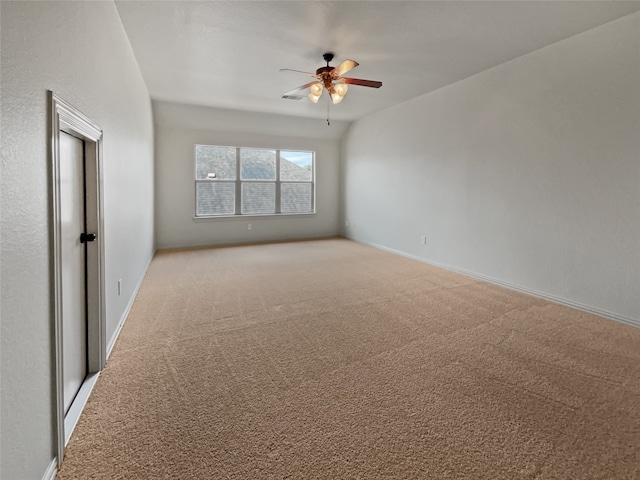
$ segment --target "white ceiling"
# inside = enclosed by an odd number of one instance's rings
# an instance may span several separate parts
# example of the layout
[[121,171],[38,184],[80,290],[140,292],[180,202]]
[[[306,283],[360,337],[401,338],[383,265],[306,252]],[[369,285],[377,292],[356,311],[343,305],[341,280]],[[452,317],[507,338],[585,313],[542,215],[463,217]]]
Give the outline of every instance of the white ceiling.
[[152,98],[190,104],[322,118],[328,113],[326,93],[317,105],[306,99],[299,101],[281,99],[282,93],[310,81],[309,77],[289,72],[279,72],[280,67],[312,72],[324,64],[322,54],[327,51],[335,52],[334,66],[348,58],[361,64],[346,76],[383,81],[381,89],[352,86],[342,103],[330,106],[333,119],[352,120],[418,96],[640,9],[640,1],[475,1],[335,1],[131,1],[117,0],[116,4]]

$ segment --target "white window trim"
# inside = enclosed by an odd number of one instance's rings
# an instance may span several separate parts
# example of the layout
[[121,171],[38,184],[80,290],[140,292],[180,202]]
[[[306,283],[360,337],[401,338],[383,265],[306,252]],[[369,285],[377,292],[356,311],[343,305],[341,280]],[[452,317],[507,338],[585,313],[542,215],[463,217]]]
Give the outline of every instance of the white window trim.
[[[220,145],[194,144],[194,209],[196,213],[193,217],[194,222],[213,221],[223,219],[253,218],[311,216],[316,215],[316,151],[282,148],[254,147],[243,147]],[[199,146],[205,146],[236,148],[236,180],[197,179],[197,172],[198,165],[196,153]],[[235,183],[235,210],[238,213],[221,215],[197,215],[197,183]],[[262,150],[276,151],[276,180],[241,180],[241,166],[240,153],[241,149]],[[242,182],[259,183],[275,183],[275,213],[258,214],[254,213],[248,214],[241,213],[242,191]],[[303,152],[312,154],[312,180],[308,182],[298,180],[292,181],[280,179],[280,151],[293,152]],[[282,183],[309,183],[312,189],[311,202],[311,212],[280,212],[281,206],[281,187]]]
[[262,219],[271,217],[272,218],[295,217],[309,217],[317,215],[317,212],[307,212],[303,213],[293,213],[271,214],[245,214],[223,215],[195,216],[191,219],[197,223],[203,222],[204,223],[213,221],[232,220],[259,218]]

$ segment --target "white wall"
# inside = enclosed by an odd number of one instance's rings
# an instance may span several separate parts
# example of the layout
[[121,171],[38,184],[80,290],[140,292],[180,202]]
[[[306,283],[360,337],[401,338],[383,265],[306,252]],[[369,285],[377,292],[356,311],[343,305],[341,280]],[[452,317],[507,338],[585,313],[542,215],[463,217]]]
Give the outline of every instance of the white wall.
[[[1,291],[2,295],[1,382],[1,458],[0,477],[8,479],[41,479],[54,457],[54,426],[53,327],[51,294],[50,193],[48,114],[47,90],[53,90],[102,127],[104,131],[104,191],[107,339],[112,338],[139,280],[144,273],[153,251],[153,124],[149,96],[114,4],[110,2],[3,2],[1,6],[2,148]],[[122,296],[117,296],[117,278],[123,281]]]
[[[165,248],[332,236],[339,234],[339,185],[340,165],[339,139],[349,124],[332,120],[330,127],[323,120],[227,110],[154,101],[156,153],[156,243],[158,248]],[[204,219],[195,220],[194,144],[203,144],[309,150],[316,151],[316,214],[308,215]],[[252,223],[252,231],[247,230],[247,223]]]
[[[344,208],[342,220],[350,222],[345,234],[356,240],[377,245],[428,261],[483,275],[506,284],[550,295],[616,318],[640,324],[640,14],[636,13],[583,33],[354,123],[343,140],[343,177]],[[427,235],[427,245],[420,245],[420,235]]]

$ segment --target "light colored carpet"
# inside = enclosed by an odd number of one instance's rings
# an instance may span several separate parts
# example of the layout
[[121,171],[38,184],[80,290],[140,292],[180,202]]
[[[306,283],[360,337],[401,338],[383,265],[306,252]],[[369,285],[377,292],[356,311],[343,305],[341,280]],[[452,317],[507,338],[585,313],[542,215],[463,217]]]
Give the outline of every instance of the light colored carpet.
[[115,348],[72,437],[58,479],[640,479],[640,329],[560,306],[342,239],[303,242],[159,252],[152,263]]

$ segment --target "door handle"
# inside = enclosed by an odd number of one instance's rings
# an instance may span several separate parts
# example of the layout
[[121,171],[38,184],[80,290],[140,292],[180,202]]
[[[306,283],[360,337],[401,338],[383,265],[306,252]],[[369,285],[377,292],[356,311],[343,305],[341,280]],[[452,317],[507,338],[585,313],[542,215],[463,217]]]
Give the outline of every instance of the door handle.
[[81,233],[80,238],[80,242],[83,243],[88,242],[92,242],[96,240],[96,234],[92,233],[86,234],[88,233]]

